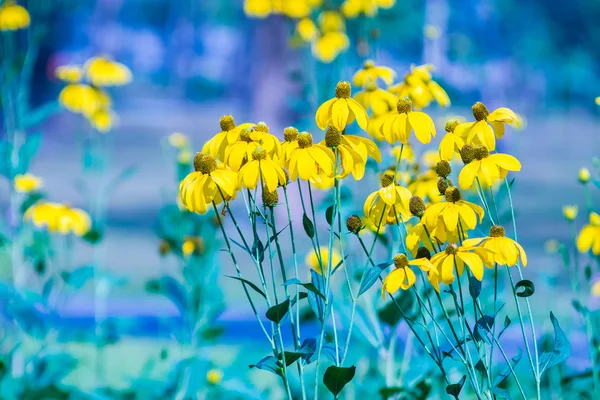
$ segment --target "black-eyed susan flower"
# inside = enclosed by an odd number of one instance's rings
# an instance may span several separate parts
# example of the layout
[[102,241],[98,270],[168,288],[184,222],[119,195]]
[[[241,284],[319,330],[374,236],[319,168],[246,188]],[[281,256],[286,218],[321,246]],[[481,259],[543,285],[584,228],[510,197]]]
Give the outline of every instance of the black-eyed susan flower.
[[66,65],[64,66],[60,66],[56,69],[55,74],[56,77],[61,80],[68,83],[78,83],[83,79],[84,72],[82,67],[78,65]]
[[576,219],[578,212],[578,206],[576,205],[566,205],[562,207],[563,215],[568,221],[573,221]]
[[287,183],[287,178],[285,173],[278,163],[270,158],[265,150],[260,146],[256,146],[252,152],[246,163],[240,168],[238,176],[239,185],[248,189],[252,189],[256,188],[260,180],[267,188],[271,192],[275,191],[279,185],[283,185]]
[[316,113],[316,122],[318,127],[323,130],[331,125],[340,131],[344,130],[347,124],[352,123],[355,119],[360,127],[366,131],[368,124],[368,115],[364,108],[355,100],[351,98],[351,87],[349,82],[342,81],[337,84],[336,88],[335,97],[323,103],[318,109]]
[[[313,249],[307,255],[305,260],[306,265],[320,275],[324,274],[323,273],[317,254]],[[325,272],[327,272],[330,258],[329,249],[327,246],[321,246],[319,249],[319,255],[325,269]],[[334,246],[331,253],[331,263],[334,268],[342,261],[342,257],[338,250]]]
[[201,151],[202,153],[211,155],[214,158],[223,161],[225,160],[225,151],[228,145],[233,144],[238,141],[242,131],[253,126],[251,123],[244,123],[236,126],[234,118],[230,115],[225,115],[219,120],[221,131],[218,133],[205,143]]
[[132,79],[132,74],[130,69],[123,64],[114,61],[104,56],[90,58],[85,64],[84,67],[87,79],[96,87],[122,86],[130,83]]
[[439,147],[439,156],[441,160],[451,161],[464,145],[464,138],[455,133],[455,130],[459,123],[458,121],[453,119],[446,122],[445,129],[446,133],[444,137],[441,141]]
[[265,151],[270,159],[276,160],[280,160],[282,155],[281,144],[278,138],[269,133],[269,128],[264,122],[260,122],[255,125],[246,128],[236,133],[228,132],[228,136],[233,137],[238,134],[237,142],[229,145],[225,148],[224,158],[225,164],[235,171],[239,170],[243,163],[251,159],[252,152],[259,146]]
[[446,189],[445,194],[445,202],[430,205],[425,211],[423,218],[427,226],[435,226],[438,222],[439,217],[441,216],[447,230],[452,231],[457,231],[459,221],[461,221],[464,229],[475,229],[479,218],[479,223],[483,219],[484,211],[481,207],[473,203],[461,199],[461,194],[458,188],[451,186]]
[[0,31],[13,31],[29,27],[30,23],[30,16],[28,10],[19,5],[13,0],[6,0],[0,7]]
[[355,94],[354,99],[366,109],[371,109],[375,116],[384,114],[395,108],[397,101],[397,97],[391,93],[378,87],[371,83],[367,83],[363,91],[361,91]]
[[369,218],[375,226],[386,223],[393,224],[400,221],[406,221],[412,217],[409,208],[409,203],[412,196],[409,190],[402,186],[395,184],[393,174],[385,173],[381,179],[381,188],[369,195],[365,201],[363,209],[365,217]]
[[600,255],[600,215],[595,212],[591,212],[589,218],[589,224],[583,227],[579,234],[577,238],[577,248],[581,253],[585,253],[591,250],[593,254],[597,256]]
[[15,191],[22,193],[29,193],[35,191],[39,189],[43,186],[43,182],[42,178],[40,178],[30,173],[24,174],[17,174],[14,178],[14,187]]
[[479,145],[474,147],[474,159],[463,167],[459,175],[459,186],[463,189],[468,189],[473,185],[473,181],[477,178],[488,187],[493,185],[496,180],[505,178],[509,171],[520,171],[521,165],[519,161],[513,156],[506,154],[489,154],[488,150],[485,146]]
[[384,122],[380,128],[381,133],[391,145],[399,141],[404,144],[408,143],[410,133],[414,130],[416,138],[423,144],[427,144],[431,141],[431,137],[436,135],[436,130],[432,119],[426,114],[422,112],[413,111],[412,106],[412,101],[407,97],[403,97],[398,100],[396,107],[396,111]]
[[79,236],[83,236],[90,230],[91,224],[91,219],[88,213],[80,209],[71,207],[67,205],[53,202],[39,202],[28,208],[24,215],[24,219],[33,223],[36,227],[46,229],[52,233],[58,233],[63,235],[72,234]]
[[388,67],[375,65],[374,61],[370,60],[364,61],[364,63],[362,68],[353,75],[353,83],[355,86],[366,87],[370,86],[371,87],[376,83],[377,79],[381,79],[386,85],[391,85],[396,75],[395,71]]
[[493,265],[491,258],[492,251],[479,247],[475,247],[459,246],[454,243],[449,243],[445,250],[436,254],[431,258],[431,262],[438,271],[438,277],[441,282],[448,284],[453,284],[455,277],[455,269],[460,277],[463,275],[465,264],[477,280],[482,280],[484,273],[484,265],[491,268]]
[[505,130],[505,124],[512,125],[518,122],[518,118],[514,112],[508,108],[502,107],[497,109],[490,113],[487,107],[482,102],[478,102],[473,105],[472,110],[474,117],[476,121],[459,124],[455,129],[455,133],[464,138],[466,143],[484,145],[490,152],[496,149],[496,138],[502,138]]
[[495,225],[490,228],[490,237],[468,239],[462,242],[464,247],[478,247],[489,250],[491,252],[489,256],[497,264],[502,265],[513,266],[517,264],[520,257],[523,266],[527,266],[527,256],[522,246],[512,239],[505,237],[505,231],[503,227],[499,225]]
[[218,165],[215,159],[211,156],[197,153],[194,159],[194,171],[189,174],[180,182],[179,193],[182,204],[190,211],[202,214],[206,213],[209,205],[213,202],[217,204],[235,197],[238,184],[236,172],[230,170],[222,164]]
[[334,172],[334,168],[336,160],[333,152],[328,148],[321,144],[313,144],[313,139],[311,134],[307,132],[303,132],[298,135],[298,147],[292,151],[287,162],[288,171],[292,180],[296,180],[298,176],[304,180],[309,180],[318,175],[319,171],[328,176],[332,176]]

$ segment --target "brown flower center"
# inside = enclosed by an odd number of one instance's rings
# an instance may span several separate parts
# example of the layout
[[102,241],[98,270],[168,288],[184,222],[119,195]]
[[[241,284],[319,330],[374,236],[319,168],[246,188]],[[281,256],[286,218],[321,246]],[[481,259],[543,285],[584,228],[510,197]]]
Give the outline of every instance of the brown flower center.
[[446,123],[445,127],[445,131],[448,132],[454,132],[454,131],[459,124],[458,120],[448,120]]
[[448,244],[445,250],[445,253],[448,255],[455,255],[457,251],[458,247],[455,243],[451,243],[449,244]]
[[484,104],[480,102],[476,102],[472,107],[472,111],[476,121],[480,121],[484,120],[488,117],[489,113],[489,112],[487,108]]
[[212,156],[208,155],[205,155],[199,160],[198,165],[198,169],[201,173],[205,174],[209,174],[215,170],[216,170],[217,166],[217,164],[215,160]]
[[235,128],[235,123],[233,117],[230,115],[226,115],[220,118],[220,126],[222,131],[229,131]]
[[313,139],[311,134],[307,132],[303,132],[298,135],[298,143],[300,148],[306,148],[312,146],[313,142]]
[[341,81],[337,83],[335,94],[336,98],[350,98],[351,94],[351,87],[349,82],[345,81]]
[[488,157],[489,155],[489,151],[485,146],[479,145],[475,147],[473,151],[474,158],[478,160],[481,160]]
[[404,268],[408,266],[408,260],[405,254],[397,254],[393,259],[395,267],[398,269],[400,268]]
[[263,148],[259,146],[253,151],[252,156],[253,160],[258,160],[258,161],[266,159],[267,153],[266,155],[266,151]]
[[458,188],[457,188],[453,186],[449,186],[445,191],[445,197],[447,202],[450,202],[455,203],[461,200],[461,194]]
[[398,113],[402,114],[403,113],[407,113],[412,111],[412,101],[407,97],[403,97],[398,100],[397,105],[397,109]]
[[504,227],[503,227],[499,225],[495,225],[490,228],[490,237],[503,237],[505,236],[505,232]]
[[341,143],[341,139],[342,139],[340,131],[336,128],[332,126],[330,126],[327,130],[325,136],[325,142],[327,147],[332,148],[338,147]]

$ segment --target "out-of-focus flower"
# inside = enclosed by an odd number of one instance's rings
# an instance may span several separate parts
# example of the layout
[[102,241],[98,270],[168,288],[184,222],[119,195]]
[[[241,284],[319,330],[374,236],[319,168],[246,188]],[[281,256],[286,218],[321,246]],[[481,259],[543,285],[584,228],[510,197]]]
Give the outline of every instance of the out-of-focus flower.
[[374,115],[381,115],[394,109],[398,100],[392,93],[377,87],[370,83],[364,90],[355,94],[354,99],[366,109],[371,109]]
[[588,182],[589,182],[590,178],[591,178],[591,174],[588,168],[581,168],[578,175],[578,179],[580,183],[584,184]]
[[108,58],[99,56],[89,59],[84,66],[88,80],[95,86],[99,87],[118,86],[122,86],[130,83],[132,79],[132,74],[129,68],[123,64],[114,61]]
[[13,31],[29,27],[30,23],[30,16],[28,10],[19,5],[18,6],[14,0],[5,0],[3,4],[0,7],[0,31]]
[[204,250],[204,243],[202,238],[194,236],[189,236],[184,239],[182,246],[182,253],[184,257],[188,257],[193,254],[202,254]]
[[116,114],[108,109],[101,109],[88,116],[88,120],[93,127],[101,133],[105,133],[111,130],[113,126],[116,119]]
[[86,115],[92,115],[101,105],[101,100],[98,90],[86,84],[70,84],[63,88],[59,95],[59,101],[62,106],[74,113],[80,113]]
[[[323,274],[317,253],[313,250],[305,257],[305,263],[312,269],[316,272],[321,275]],[[329,249],[327,246],[320,246],[319,251],[320,257],[326,272],[327,272],[329,264],[329,256],[330,258]],[[342,257],[336,248],[333,248],[331,255],[331,266],[335,269],[338,264],[342,261]]]
[[364,87],[370,84],[372,85],[376,84],[377,79],[383,80],[387,85],[391,85],[396,75],[395,71],[388,67],[382,66],[376,66],[372,60],[368,60],[364,62],[363,67],[354,74],[353,79],[353,85],[358,86]]
[[91,226],[91,220],[88,214],[83,210],[71,207],[64,204],[49,202],[39,202],[28,208],[24,215],[24,219],[32,222],[37,228],[45,228],[50,232],[65,235],[72,233],[78,236],[83,236],[88,232]]
[[77,65],[64,65],[66,66],[61,66],[56,69],[55,74],[56,77],[61,80],[68,83],[76,83],[80,82],[82,78],[84,73],[83,68]]
[[594,283],[591,289],[591,291],[592,295],[596,296],[600,296],[600,281],[598,281]]
[[306,42],[310,43],[315,41],[319,36],[319,31],[316,25],[312,19],[307,17],[299,20],[296,26],[296,30],[301,38]]
[[573,221],[576,219],[578,212],[578,207],[575,205],[564,205],[562,209],[564,217],[569,221]]
[[440,33],[439,29],[435,25],[427,24],[424,28],[424,34],[426,38],[431,39],[437,39],[440,37]]
[[414,108],[421,109],[429,105],[433,100],[437,101],[440,106],[445,107],[450,105],[450,100],[445,90],[436,82],[432,78],[431,71],[435,68],[431,65],[427,64],[426,65],[416,66],[412,65],[410,72],[406,74],[403,81],[389,89],[393,93],[401,97],[409,97],[413,102]]
[[187,146],[188,146],[189,142],[187,136],[182,133],[176,132],[169,135],[168,140],[170,145],[178,149],[181,149]]
[[595,99],[595,104],[600,106],[600,96],[597,96]]
[[577,241],[577,246],[578,250],[582,253],[587,253],[591,248],[592,254],[596,255],[600,255],[600,214],[591,211],[589,218],[589,224],[583,227],[578,236]]
[[324,63],[330,63],[337,58],[339,54],[348,49],[350,42],[346,32],[327,32],[313,42],[312,49],[313,55],[319,60]]
[[24,174],[19,174],[15,176],[14,181],[14,188],[17,192],[24,193],[28,193],[37,190],[43,186],[43,181],[41,178],[37,177],[29,173]]
[[318,20],[321,31],[325,33],[334,32],[340,32],[345,30],[345,23],[344,19],[340,13],[336,11],[322,11],[319,15]]
[[207,378],[206,376],[207,382],[211,385],[219,385],[221,382],[223,377],[223,373],[221,370],[217,369],[210,369],[207,373]]
[[273,6],[271,0],[244,0],[244,11],[245,15],[252,17],[259,18],[265,18],[270,15],[273,11]]

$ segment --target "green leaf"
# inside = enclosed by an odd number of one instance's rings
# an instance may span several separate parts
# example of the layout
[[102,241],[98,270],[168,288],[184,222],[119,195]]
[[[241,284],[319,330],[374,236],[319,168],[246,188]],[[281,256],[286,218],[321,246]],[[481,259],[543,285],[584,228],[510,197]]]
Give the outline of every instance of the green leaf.
[[[511,373],[511,369],[507,366],[503,372],[502,372],[495,378],[493,386],[497,386],[505,380]],[[522,358],[522,351],[519,349],[517,354],[511,358],[510,363],[511,366],[514,370],[514,368]]]
[[147,282],[145,287],[147,292],[163,295],[173,302],[174,304],[182,314],[188,309],[188,303],[187,292],[184,286],[174,278],[167,275],[165,275],[157,279],[152,279]]
[[394,262],[393,261],[389,261],[384,263],[379,264],[368,269],[363,275],[357,298],[359,297],[371,288],[379,278],[384,269],[385,269]]
[[82,236],[82,238],[86,241],[91,244],[95,244],[101,241],[103,236],[101,229],[93,226],[87,233]]
[[469,292],[471,296],[473,299],[477,299],[479,296],[481,291],[482,285],[482,281],[478,280],[473,276],[469,276]]
[[326,210],[325,214],[327,223],[331,226],[333,222],[333,217],[334,207],[335,206],[331,205]]
[[[535,288],[533,282],[529,280],[521,280],[515,285],[516,295],[519,297],[529,297],[534,294],[535,290]],[[519,291],[522,287],[523,290]]]
[[279,360],[273,356],[266,356],[257,363],[253,365],[249,365],[249,368],[257,368],[263,370],[268,371],[277,375],[282,376],[282,366]]
[[286,286],[294,284],[299,285],[321,297],[325,301],[325,297],[314,284],[309,282],[307,283],[303,283],[298,279],[296,277],[285,282],[283,285]]
[[64,282],[68,285],[76,289],[81,289],[86,283],[94,278],[95,271],[93,266],[84,266],[74,270],[70,272],[66,271],[61,272],[61,276]]
[[[289,366],[295,362],[299,359],[311,353],[307,352],[292,352],[284,351],[285,357],[286,367]],[[282,356],[281,352],[278,357],[281,363]]]
[[452,396],[457,400],[459,400],[459,395],[466,380],[466,375],[463,375],[463,376],[459,382],[454,384],[451,384],[446,387],[446,393]]
[[305,212],[303,215],[303,224],[304,230],[308,237],[312,239],[314,237],[315,233],[314,227],[313,223],[306,214]]
[[333,365],[328,367],[325,373],[323,378],[323,382],[332,394],[337,398],[338,394],[343,390],[344,386],[350,382],[355,376],[356,366],[347,367],[338,367]]
[[284,302],[280,303],[269,308],[266,313],[266,317],[271,321],[278,323],[284,318],[287,313],[289,309],[290,304],[290,300],[286,299]]
[[248,285],[249,286],[264,298],[266,299],[266,296],[264,292],[253,283],[243,278],[236,277],[232,276],[225,275],[226,277],[240,281]]
[[542,374],[546,369],[556,365],[566,360],[571,355],[571,346],[564,332],[560,327],[559,323],[552,312],[550,312],[550,318],[554,328],[555,336],[553,350],[550,352],[544,351],[539,359],[540,374]]

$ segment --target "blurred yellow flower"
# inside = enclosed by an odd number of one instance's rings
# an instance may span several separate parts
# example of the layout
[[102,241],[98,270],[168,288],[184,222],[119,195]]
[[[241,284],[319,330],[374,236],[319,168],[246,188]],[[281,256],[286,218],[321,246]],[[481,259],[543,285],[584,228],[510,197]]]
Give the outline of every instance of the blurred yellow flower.
[[[319,261],[317,254],[313,249],[307,255],[305,259],[305,264],[316,272],[321,275],[323,274]],[[327,246],[321,246],[319,250],[320,257],[325,268],[325,272],[327,272],[329,265],[329,256],[330,258],[329,250]],[[336,268],[338,264],[342,261],[342,257],[336,248],[333,248],[331,255],[331,263],[334,269]]]
[[403,81],[388,89],[399,97],[409,97],[413,102],[414,108],[421,109],[429,105],[431,101],[436,100],[441,107],[445,107],[450,105],[450,100],[445,90],[436,82],[432,78],[431,72],[434,68],[432,65],[427,64],[418,66],[412,65],[410,72],[406,74]]
[[210,369],[207,373],[207,378],[206,376],[207,382],[211,385],[217,385],[221,383],[223,377],[223,373],[221,370],[217,369]]
[[502,265],[513,266],[517,264],[520,258],[524,267],[527,266],[527,256],[522,246],[512,239],[505,237],[505,231],[503,227],[499,225],[495,225],[490,228],[490,237],[468,239],[463,242],[463,246],[468,247],[473,247],[478,246],[491,251],[491,257],[497,264]]
[[5,0],[3,4],[0,7],[0,31],[13,31],[29,27],[30,23],[30,16],[28,12],[24,7],[17,5],[14,0]]
[[393,146],[389,151],[389,155],[392,156],[395,161],[401,156],[403,161],[408,161],[406,162],[411,163],[415,161],[415,154],[412,145],[408,144],[403,145],[405,146],[397,145]]
[[130,83],[132,79],[132,74],[129,68],[123,64],[114,61],[105,57],[93,57],[85,63],[84,68],[86,72],[86,76],[93,85],[98,87],[115,86],[122,86]]
[[518,118],[512,110],[503,107],[497,109],[490,113],[485,105],[481,102],[477,102],[472,106],[472,111],[476,121],[459,124],[455,129],[455,133],[466,139],[466,143],[484,145],[490,152],[496,149],[496,138],[500,139],[504,136],[505,124],[513,125],[518,122]]
[[41,178],[37,177],[29,173],[24,174],[19,174],[14,177],[14,188],[17,192],[24,193],[28,193],[37,190],[43,186],[43,181]]
[[600,214],[591,211],[589,218],[589,224],[583,227],[578,236],[577,241],[577,246],[578,250],[582,253],[586,253],[591,249],[593,254],[597,256],[600,255]]
[[424,28],[424,34],[426,38],[431,39],[437,39],[440,37],[440,33],[439,29],[435,25],[427,24]]
[[272,0],[244,0],[244,11],[245,15],[252,17],[260,18],[264,18],[270,15],[274,11],[272,3]]
[[521,165],[518,159],[510,155],[496,153],[491,155],[485,146],[475,146],[474,153],[475,159],[463,167],[459,175],[459,185],[464,191],[473,185],[473,181],[477,178],[484,184],[488,186],[493,185],[496,180],[505,178],[509,171],[520,171]]
[[316,25],[312,19],[307,17],[299,20],[296,26],[296,30],[301,38],[306,42],[312,42],[316,40],[319,36],[319,31]]
[[95,112],[87,117],[91,125],[97,130],[102,133],[105,133],[111,130],[113,126],[116,119],[116,114],[107,109],[100,109]]
[[546,252],[551,253],[557,253],[561,245],[558,241],[554,239],[549,239],[551,240],[547,240],[544,244],[544,248]]
[[598,281],[594,283],[591,289],[591,291],[592,295],[596,296],[600,296],[600,281]]
[[88,232],[91,226],[91,220],[89,215],[84,211],[80,209],[70,207],[64,204],[49,202],[39,202],[28,208],[24,215],[24,219],[32,222],[37,228],[45,228],[50,232],[65,235],[72,233],[78,236],[83,236]]
[[184,238],[182,246],[182,253],[184,257],[188,257],[193,254],[201,254],[204,248],[204,244],[202,238],[194,236],[188,236]]
[[180,164],[189,164],[192,160],[192,153],[188,150],[182,150],[177,156],[177,162]]
[[353,85],[358,86],[364,87],[368,85],[372,85],[376,84],[377,79],[383,80],[387,85],[391,85],[396,75],[395,71],[388,67],[382,66],[376,66],[372,60],[368,60],[364,62],[363,67],[354,74],[353,79]]
[[413,111],[412,106],[412,101],[407,97],[403,97],[398,100],[396,107],[396,112],[393,112],[389,118],[380,126],[380,131],[389,143],[393,144],[399,141],[404,144],[408,143],[410,134],[414,129],[415,135],[420,142],[427,145],[431,140],[432,136],[436,136],[436,131],[435,126],[431,118],[423,112]]
[[345,30],[345,23],[344,19],[340,13],[336,11],[330,11],[326,10],[321,12],[318,17],[318,21],[322,32],[326,33],[333,32],[340,32]]
[[387,91],[377,87],[372,84],[368,84],[364,90],[355,94],[354,99],[366,109],[371,109],[374,115],[381,115],[395,109],[397,99],[395,95]]
[[597,96],[595,99],[595,103],[596,105],[600,105],[600,96]]
[[169,135],[168,140],[170,145],[178,149],[181,149],[185,147],[189,144],[187,137],[182,133],[176,132]]
[[356,119],[358,124],[363,130],[367,130],[368,120],[368,115],[364,108],[355,100],[351,98],[351,87],[349,82],[345,81],[341,81],[336,85],[335,97],[323,103],[318,109],[316,113],[316,122],[318,127],[323,130],[327,128],[330,124],[340,131],[344,130],[347,124],[351,123]]
[[324,63],[330,63],[342,52],[348,49],[350,42],[348,36],[343,32],[327,32],[313,42],[312,48],[312,52],[315,58]]
[[578,212],[578,206],[574,205],[564,205],[562,209],[564,217],[569,221],[573,221],[576,219]]
[[76,65],[64,65],[66,66],[61,66],[56,69],[55,74],[56,77],[61,80],[68,83],[76,83],[80,82],[83,76],[83,67]]
[[74,113],[80,113],[86,115],[91,115],[100,107],[101,101],[97,90],[94,88],[86,84],[70,84],[64,87],[59,95],[59,101],[62,106]]
[[579,182],[584,184],[588,182],[589,182],[590,178],[591,178],[591,174],[588,168],[581,168],[579,172],[578,177]]

